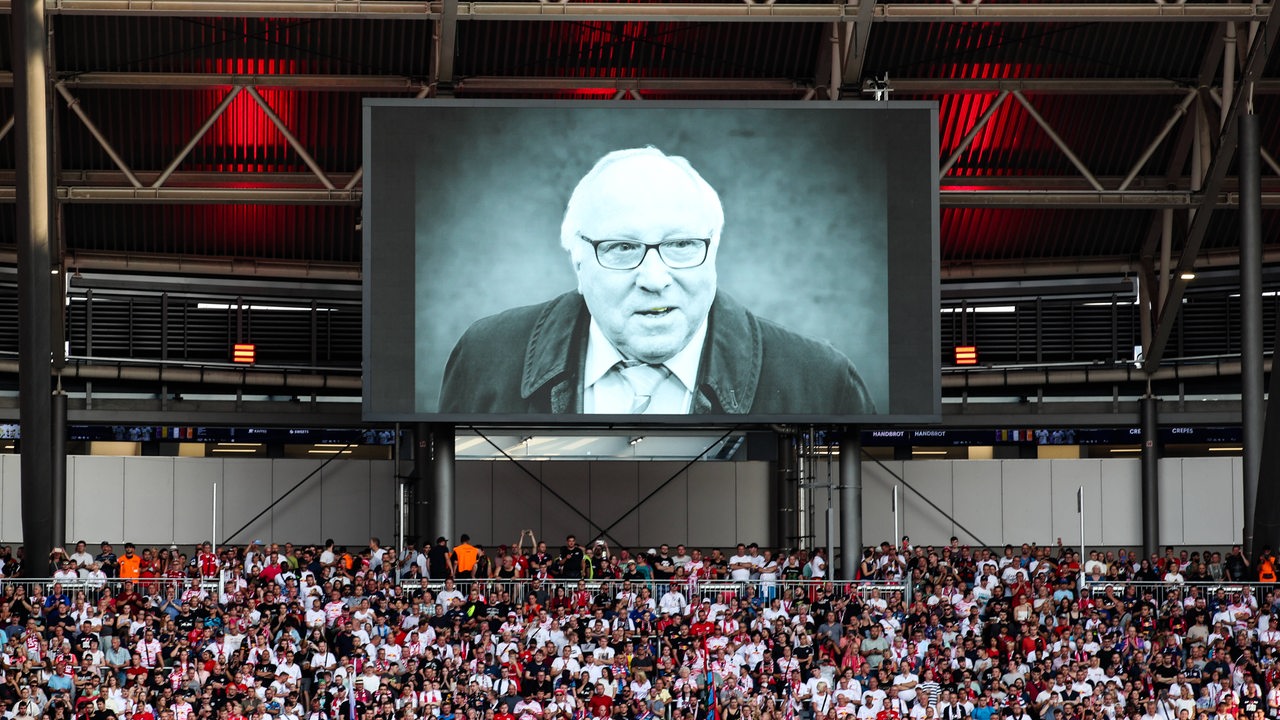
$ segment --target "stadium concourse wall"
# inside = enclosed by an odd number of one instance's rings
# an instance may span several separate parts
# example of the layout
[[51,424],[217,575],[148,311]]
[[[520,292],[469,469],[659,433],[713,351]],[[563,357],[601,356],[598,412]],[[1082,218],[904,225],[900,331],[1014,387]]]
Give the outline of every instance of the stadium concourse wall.
[[[213,486],[218,484],[218,543],[278,542],[311,543],[333,537],[339,544],[364,545],[372,534],[389,543],[396,535],[396,473],[392,461],[335,459],[268,513],[235,537],[226,537],[324,462],[300,459],[72,456],[68,458],[67,541],[193,544],[209,539],[213,520]],[[774,507],[768,462],[697,462],[686,468],[682,462],[589,461],[459,461],[457,469],[456,528],[486,546],[513,542],[521,529],[530,528],[555,546],[570,532],[589,540],[599,531],[555,495],[559,495],[602,527],[622,518],[608,534],[630,548],[681,543],[697,547],[729,547],[738,541],[767,543]],[[1140,546],[1140,461],[1126,458],[1050,460],[925,460],[863,463],[864,543],[876,543],[893,537],[892,488],[898,474],[953,518],[954,522],[905,489],[901,490],[901,531],[918,544],[943,544],[954,534],[967,544],[1040,543],[1080,544],[1076,489],[1084,487],[1087,546]],[[1242,459],[1226,458],[1164,458],[1160,463],[1160,543],[1173,545],[1228,545],[1242,532]],[[21,540],[19,455],[0,455],[0,542],[15,543]],[[817,544],[826,545],[826,488],[816,487],[814,492]],[[820,485],[838,479],[836,468],[819,461],[812,466],[813,480]],[[661,490],[634,512],[623,514],[661,485]],[[955,522],[979,536],[968,537]]]

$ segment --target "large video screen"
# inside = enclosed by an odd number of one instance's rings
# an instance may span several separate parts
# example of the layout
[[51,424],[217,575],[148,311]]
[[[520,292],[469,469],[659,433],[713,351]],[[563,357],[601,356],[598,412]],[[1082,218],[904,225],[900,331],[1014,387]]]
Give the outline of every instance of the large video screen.
[[367,420],[476,423],[673,424],[928,422],[940,418],[938,279],[938,156],[936,108],[927,103],[736,103],[366,100],[364,111],[364,415]]

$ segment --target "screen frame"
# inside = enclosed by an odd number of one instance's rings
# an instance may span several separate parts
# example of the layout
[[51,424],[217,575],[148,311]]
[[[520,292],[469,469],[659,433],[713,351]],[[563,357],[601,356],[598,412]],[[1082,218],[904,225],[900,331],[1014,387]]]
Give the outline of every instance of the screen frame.
[[[890,411],[881,413],[846,416],[818,414],[632,415],[568,413],[563,414],[445,413],[374,407],[373,398],[380,379],[373,372],[373,338],[375,315],[379,317],[381,365],[410,363],[410,376],[417,382],[414,321],[394,328],[390,342],[385,337],[387,313],[374,313],[372,308],[381,306],[384,288],[376,287],[371,266],[381,204],[388,200],[378,196],[379,181],[404,185],[405,176],[387,178],[373,160],[374,115],[386,109],[467,108],[637,108],[635,101],[611,100],[446,99],[365,98],[362,110],[363,185],[362,204],[362,305],[363,369],[362,418],[369,422],[411,422],[448,423],[481,426],[641,427],[651,426],[720,427],[777,424],[803,424],[881,426],[904,423],[924,424],[941,422],[940,279],[940,181],[935,168],[939,151],[938,104],[931,101],[809,103],[789,101],[643,101],[644,109],[736,110],[784,109],[811,112],[874,112],[878,110],[906,110],[929,114],[929,156],[933,162],[924,180],[917,176],[890,178],[890,198],[895,184],[912,184],[927,183],[930,196],[928,278],[930,343],[927,364],[912,356],[921,349],[904,347],[890,331],[886,351],[889,364]],[[900,385],[919,383],[919,369],[895,377],[894,368],[900,360],[929,367],[932,411],[892,413],[894,389]],[[890,329],[903,322],[921,322],[909,309],[893,301],[896,283],[906,271],[889,272],[887,307]],[[888,242],[887,267],[918,262],[917,244],[894,251],[901,243]],[[408,243],[408,253],[415,255],[409,263],[402,248],[398,256],[399,270],[415,276],[417,243]],[[894,212],[887,212],[889,238],[893,236]],[[416,280],[407,284],[416,290]]]

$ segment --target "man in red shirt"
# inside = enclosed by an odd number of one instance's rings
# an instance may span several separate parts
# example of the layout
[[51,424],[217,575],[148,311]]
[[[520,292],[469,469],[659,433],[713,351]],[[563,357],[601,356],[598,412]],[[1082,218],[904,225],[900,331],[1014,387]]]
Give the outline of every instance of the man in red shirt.
[[201,545],[200,550],[197,555],[197,566],[202,577],[208,578],[217,576],[219,568],[219,561],[217,556],[212,551],[211,543],[206,542]]
[[902,714],[900,710],[900,702],[896,690],[891,687],[887,688],[887,695],[883,702],[883,707],[875,716],[876,720],[902,720]]
[[605,693],[605,689],[603,683],[597,683],[593,694],[588,701],[587,705],[593,717],[609,717],[612,711],[613,699]]

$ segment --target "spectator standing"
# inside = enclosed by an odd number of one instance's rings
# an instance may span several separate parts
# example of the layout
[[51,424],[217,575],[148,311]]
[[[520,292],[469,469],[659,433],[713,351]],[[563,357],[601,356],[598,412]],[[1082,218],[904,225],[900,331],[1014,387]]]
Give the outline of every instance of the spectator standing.
[[125,543],[125,554],[118,559],[118,569],[117,576],[123,579],[136,579],[140,577],[141,557],[135,553],[136,548],[133,543]]
[[435,543],[427,553],[427,563],[428,577],[434,580],[442,580],[453,576],[454,568],[447,538],[441,536],[436,539]]
[[459,545],[453,548],[452,555],[454,570],[454,576],[460,578],[472,578],[479,552],[471,542],[468,534],[461,534]]
[[100,570],[109,578],[117,576],[117,557],[112,548],[109,542],[103,541],[100,546],[100,552],[95,558]]

